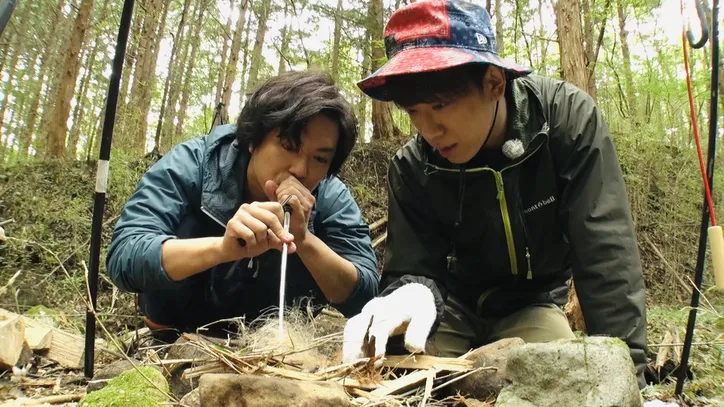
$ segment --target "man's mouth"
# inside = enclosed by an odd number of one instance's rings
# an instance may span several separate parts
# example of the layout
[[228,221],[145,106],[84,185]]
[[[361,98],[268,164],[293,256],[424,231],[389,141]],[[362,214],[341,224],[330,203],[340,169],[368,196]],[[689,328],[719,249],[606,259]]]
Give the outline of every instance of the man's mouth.
[[457,144],[453,144],[445,147],[439,148],[438,149],[438,150],[440,154],[443,158],[446,158],[451,155]]

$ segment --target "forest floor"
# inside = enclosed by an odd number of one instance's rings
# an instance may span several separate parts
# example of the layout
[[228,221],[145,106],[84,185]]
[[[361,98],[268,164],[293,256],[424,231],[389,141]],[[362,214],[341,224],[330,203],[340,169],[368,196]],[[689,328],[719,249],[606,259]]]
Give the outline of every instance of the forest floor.
[[[95,164],[77,163],[42,163],[12,167],[0,172],[0,223],[9,239],[0,246],[0,288],[0,308],[41,320],[67,332],[82,336],[85,332],[86,271],[88,260]],[[124,357],[113,344],[113,338],[125,343],[124,352],[131,356],[140,356],[153,349],[147,342],[134,340],[134,332],[143,326],[132,294],[118,292],[103,273],[105,254],[113,227],[124,202],[154,158],[137,160],[115,157],[111,162],[111,177],[105,212],[97,313],[99,324],[97,334],[96,371]],[[691,378],[685,385],[686,405],[724,405],[724,296],[714,292],[705,292],[699,309],[690,362]],[[642,246],[648,291],[648,329],[649,357],[653,368],[663,349],[677,350],[676,344],[683,342],[689,313],[688,294],[682,284],[672,282],[688,281],[688,276],[664,276],[662,264],[650,250],[651,245]],[[67,395],[67,405],[74,405],[87,390],[88,382],[81,369],[68,369],[36,356],[32,367],[21,380],[11,371],[0,372],[0,402],[9,405],[20,396],[35,398]],[[386,197],[385,185],[386,163],[394,149],[391,145],[357,149],[341,175],[359,202],[366,220],[371,223],[384,218]],[[673,400],[675,381],[670,379],[675,367],[676,352],[667,352],[662,363],[665,378],[649,376],[652,384],[642,392],[646,399]],[[337,339],[325,342],[325,352],[331,359],[338,359],[341,345],[340,334],[344,326],[344,319],[321,313],[315,323],[315,335]],[[372,233],[374,242],[385,233],[383,226]],[[379,260],[384,254],[384,243],[376,247]],[[6,285],[18,271],[15,281]]]

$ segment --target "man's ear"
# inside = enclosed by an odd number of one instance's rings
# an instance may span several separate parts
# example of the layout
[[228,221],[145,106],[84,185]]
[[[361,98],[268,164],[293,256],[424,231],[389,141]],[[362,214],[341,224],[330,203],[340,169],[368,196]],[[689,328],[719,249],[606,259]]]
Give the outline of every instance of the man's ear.
[[249,153],[253,153],[254,148],[253,147],[252,143],[249,143],[248,148]]
[[486,70],[483,81],[484,91],[494,100],[501,98],[505,92],[506,84],[505,71],[501,68],[492,65]]

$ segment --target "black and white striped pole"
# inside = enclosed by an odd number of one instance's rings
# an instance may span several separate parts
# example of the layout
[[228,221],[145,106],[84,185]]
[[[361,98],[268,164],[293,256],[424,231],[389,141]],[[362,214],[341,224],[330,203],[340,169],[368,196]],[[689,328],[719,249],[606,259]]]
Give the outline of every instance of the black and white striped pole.
[[85,376],[89,378],[93,377],[94,363],[94,349],[96,328],[95,311],[97,301],[98,279],[102,235],[103,217],[109,170],[109,163],[120,83],[135,0],[125,0],[120,22],[115,52],[107,97],[100,152],[97,167],[92,225],[88,280],[92,309],[87,310],[86,319],[84,368]]
[[9,21],[12,14],[16,6],[16,0],[0,0],[0,34],[1,36]]

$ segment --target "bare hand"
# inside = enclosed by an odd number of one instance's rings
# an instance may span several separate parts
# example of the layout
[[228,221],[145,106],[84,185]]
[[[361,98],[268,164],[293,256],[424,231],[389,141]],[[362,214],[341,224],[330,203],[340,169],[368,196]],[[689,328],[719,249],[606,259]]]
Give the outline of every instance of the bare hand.
[[[243,204],[228,223],[222,242],[222,256],[229,261],[258,256],[270,249],[282,250],[283,243],[289,243],[288,251],[290,254],[296,251],[293,235],[285,232],[282,225],[283,217],[283,211],[281,205],[277,202],[254,202],[250,204]],[[238,243],[240,238],[246,243],[243,247]]]
[[309,190],[303,185],[294,176],[290,176],[278,185],[275,181],[270,180],[265,183],[265,190],[270,200],[280,202],[290,195],[292,196],[288,202],[292,209],[289,232],[294,236],[295,242],[300,243],[304,241],[308,230],[307,228],[311,211],[315,204],[316,200]]

